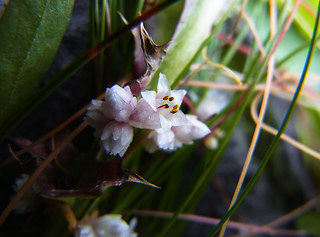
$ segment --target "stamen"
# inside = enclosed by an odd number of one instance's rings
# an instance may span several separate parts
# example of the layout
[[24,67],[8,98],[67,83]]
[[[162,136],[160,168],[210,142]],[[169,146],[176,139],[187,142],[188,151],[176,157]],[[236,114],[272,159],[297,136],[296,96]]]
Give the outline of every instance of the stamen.
[[173,108],[170,112],[170,113],[174,114],[178,112],[178,109],[179,107],[176,103],[173,107]]
[[168,104],[164,104],[158,107],[159,108],[163,108],[163,106],[166,110],[167,109],[171,106]]
[[177,109],[173,109],[169,112],[173,114],[174,114],[178,112],[178,110]]
[[173,101],[174,99],[174,97],[170,97],[169,100],[169,101]]
[[169,96],[165,96],[164,95],[163,100],[168,100],[169,98]]

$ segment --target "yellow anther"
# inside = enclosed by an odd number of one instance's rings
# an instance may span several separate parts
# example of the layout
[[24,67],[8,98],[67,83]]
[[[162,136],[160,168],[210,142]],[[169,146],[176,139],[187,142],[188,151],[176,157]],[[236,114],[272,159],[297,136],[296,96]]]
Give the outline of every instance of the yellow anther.
[[169,98],[169,96],[165,96],[164,95],[163,100],[168,100]]
[[169,112],[173,114],[174,114],[178,112],[178,110],[177,109],[173,109]]
[[177,104],[173,106],[173,109],[176,110],[180,107],[178,106]]
[[170,97],[169,100],[169,101],[173,101],[174,99],[174,97]]

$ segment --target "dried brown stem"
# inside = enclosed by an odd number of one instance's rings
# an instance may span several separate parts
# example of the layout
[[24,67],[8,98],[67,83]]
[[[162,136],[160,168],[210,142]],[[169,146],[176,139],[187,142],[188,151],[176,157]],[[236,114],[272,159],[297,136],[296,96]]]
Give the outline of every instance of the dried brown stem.
[[2,225],[11,212],[15,206],[24,195],[27,191],[32,185],[43,171],[62,150],[87,126],[87,121],[83,122],[65,138],[59,146],[44,160],[31,176],[18,192],[9,203],[3,212],[1,213],[0,218],[0,226]]
[[[79,110],[66,120],[48,133],[34,142],[15,153],[16,157],[18,157],[23,154],[36,145],[42,143],[47,140],[54,136],[63,129],[76,119],[80,117],[81,115],[85,113],[88,107],[92,103],[90,103],[88,104]],[[4,167],[6,165],[16,159],[12,159],[12,156],[8,156],[4,161],[0,163],[0,168]],[[99,100],[103,99],[104,95],[104,93],[100,95],[95,99]]]

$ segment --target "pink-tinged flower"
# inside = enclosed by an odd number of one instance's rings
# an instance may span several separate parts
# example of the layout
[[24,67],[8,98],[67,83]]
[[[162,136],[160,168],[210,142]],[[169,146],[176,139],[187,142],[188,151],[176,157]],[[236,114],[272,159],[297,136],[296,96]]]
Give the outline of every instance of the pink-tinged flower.
[[86,119],[91,126],[96,129],[95,134],[96,136],[100,137],[102,144],[108,153],[109,152],[113,155],[119,154],[121,157],[125,153],[133,138],[133,128],[129,124],[129,119],[131,115],[135,109],[137,105],[137,99],[132,94],[129,87],[127,86],[123,88],[115,84],[112,88],[107,88],[105,95],[105,101],[92,100],[92,105],[88,109],[87,115]]
[[86,119],[90,125],[96,129],[95,135],[99,137],[106,151],[114,155],[118,154],[123,156],[133,139],[133,127],[153,130],[148,137],[151,139],[149,150],[161,149],[168,150],[174,150],[184,144],[191,144],[193,139],[197,139],[207,135],[210,131],[205,124],[202,123],[192,116],[186,115],[179,109],[186,92],[185,90],[170,90],[168,82],[164,74],[160,73],[158,82],[157,91],[145,91],[141,92],[142,98],[138,101],[132,94],[129,86],[122,88],[116,85],[106,90],[105,101],[101,101],[93,100],[91,105],[88,110]]
[[93,217],[77,226],[77,231],[75,235],[77,237],[135,237],[138,235],[133,230],[136,224],[135,218],[132,220],[129,226],[122,218],[121,220],[121,215],[112,214],[108,214],[100,217]]
[[123,88],[115,84],[112,88],[107,88],[104,101],[92,100],[92,104],[88,109],[86,120],[88,121],[89,125],[95,128],[95,136],[100,137],[101,142],[106,151],[113,155],[120,154],[118,155],[123,156],[133,139],[133,127],[148,129],[155,129],[161,127],[159,114],[152,109],[145,101],[141,99],[137,102],[137,98],[132,95],[129,85]]

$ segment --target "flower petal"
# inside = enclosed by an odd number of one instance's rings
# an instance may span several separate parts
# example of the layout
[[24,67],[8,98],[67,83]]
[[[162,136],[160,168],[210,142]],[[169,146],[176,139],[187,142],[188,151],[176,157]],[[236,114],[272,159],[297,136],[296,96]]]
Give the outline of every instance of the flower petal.
[[112,118],[119,122],[127,122],[131,113],[134,109],[137,103],[136,99],[132,94],[129,87],[127,86],[123,88],[117,85],[114,85],[114,86],[108,89],[107,89],[105,97],[105,102],[103,110],[104,115],[109,118]]
[[180,106],[183,100],[183,99],[187,92],[186,90],[173,90],[171,91],[170,92],[170,96],[173,97],[174,97],[174,104],[178,104],[176,105]]
[[89,123],[88,124],[94,128],[95,128],[95,136],[99,137],[101,134],[103,129],[109,120],[109,119],[105,117],[102,111],[103,104],[104,102],[102,101],[92,100],[92,105],[88,107],[88,111],[86,114],[85,120]]
[[187,118],[185,114],[180,110],[177,111],[177,112],[173,114],[171,113],[166,113],[165,116],[167,120],[171,121],[173,127],[174,126],[180,126],[191,125],[191,123]]
[[186,115],[187,119],[192,123],[192,135],[193,139],[197,139],[202,138],[210,133],[211,133],[211,131],[206,124],[205,124],[197,119],[197,116],[191,115]]
[[174,132],[173,134],[172,130],[158,129],[157,133],[157,137],[156,142],[157,140],[157,146],[158,144],[159,148],[166,150],[173,150],[174,148]]
[[172,127],[172,129],[175,135],[177,141],[178,141],[184,144],[192,144],[193,140],[196,139],[202,138],[207,135],[211,132],[207,125],[198,120],[196,116],[192,115],[186,115],[186,118],[189,120],[190,124],[185,126],[180,126]]
[[92,106],[91,104],[88,108],[88,110],[93,110],[100,109],[103,103],[103,101],[97,100],[92,100],[91,102]]
[[113,155],[120,154],[118,155],[123,156],[130,144],[133,138],[133,129],[129,124],[125,123],[121,123],[114,121],[110,121],[104,128],[101,136],[101,140],[104,147],[106,151],[111,153]]
[[174,134],[171,129],[164,129],[160,128],[153,131],[148,135],[149,140],[150,139],[146,144],[146,149],[150,152],[152,152],[159,149],[168,150],[173,150],[174,148]]
[[161,126],[159,113],[153,110],[151,106],[146,102],[144,98],[143,98],[139,100],[135,109],[131,115],[129,119],[129,124],[132,126],[139,128],[149,129],[153,129],[160,128]]
[[156,96],[156,92],[154,91],[145,91],[141,92],[141,94],[144,100],[151,106],[154,111],[157,111]]
[[160,118],[161,126],[162,129],[167,130],[171,129],[171,128],[173,125],[173,123],[164,116],[160,114]]

